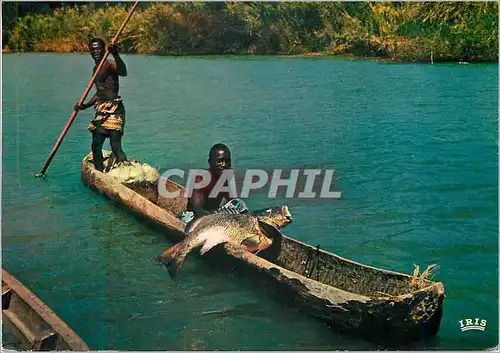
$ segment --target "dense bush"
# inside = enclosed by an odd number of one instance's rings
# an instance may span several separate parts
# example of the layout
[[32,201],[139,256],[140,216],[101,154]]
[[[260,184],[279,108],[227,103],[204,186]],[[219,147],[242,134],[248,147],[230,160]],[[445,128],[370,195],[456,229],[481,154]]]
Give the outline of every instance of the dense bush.
[[[271,3],[259,2],[195,2],[171,3],[142,3],[130,21],[120,39],[122,51],[135,53],[165,55],[248,54],[302,54],[316,52],[382,57],[406,60],[429,60],[432,52],[436,60],[450,60],[489,61],[498,59],[498,4],[494,2],[438,2],[403,2],[399,3],[363,2],[275,2]],[[12,51],[47,51],[64,52],[85,50],[88,39],[93,36],[100,36],[110,41],[126,16],[130,3],[121,4],[101,3],[70,6],[47,10],[47,6],[38,5],[38,9],[16,17],[15,8],[22,3],[4,3],[4,47]]]

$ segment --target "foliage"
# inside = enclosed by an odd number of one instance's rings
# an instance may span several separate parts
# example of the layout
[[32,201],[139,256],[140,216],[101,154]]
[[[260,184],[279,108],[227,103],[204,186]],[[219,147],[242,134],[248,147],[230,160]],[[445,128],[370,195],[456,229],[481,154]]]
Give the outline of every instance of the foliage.
[[[382,57],[406,60],[429,60],[431,52],[436,60],[498,60],[498,6],[497,2],[328,2],[175,2],[161,3],[141,3],[119,40],[124,52],[163,55],[246,54],[302,54],[316,52]],[[130,3],[115,4],[107,2],[51,8],[41,3],[32,9],[18,11],[22,3],[4,3],[4,41],[11,51],[57,51],[62,52],[86,50],[88,39],[93,36],[98,36],[111,40],[126,15]]]

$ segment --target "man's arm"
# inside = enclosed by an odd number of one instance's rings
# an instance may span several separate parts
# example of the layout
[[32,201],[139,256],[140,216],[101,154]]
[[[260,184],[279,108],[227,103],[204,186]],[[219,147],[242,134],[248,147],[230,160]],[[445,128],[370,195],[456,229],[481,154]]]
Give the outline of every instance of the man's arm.
[[195,213],[195,217],[201,217],[210,214],[210,212],[205,209],[204,206],[204,196],[200,190],[194,190],[189,202],[191,210]]
[[108,49],[111,54],[113,55],[114,60],[115,61],[110,63],[113,69],[115,69],[118,75],[124,77],[128,75],[127,71],[126,66],[122,59],[121,58],[118,53],[118,48],[114,45],[110,45]]
[[81,104],[83,105],[78,105],[78,102],[75,106],[74,109],[77,110],[84,110],[92,106],[96,103],[97,99],[98,99],[96,94],[94,94],[94,96],[86,103]]

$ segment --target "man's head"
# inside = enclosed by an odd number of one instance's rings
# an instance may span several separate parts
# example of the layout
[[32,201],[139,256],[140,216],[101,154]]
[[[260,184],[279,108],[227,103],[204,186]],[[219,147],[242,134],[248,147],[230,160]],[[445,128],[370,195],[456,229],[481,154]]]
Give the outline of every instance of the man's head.
[[209,156],[208,161],[210,169],[220,174],[224,169],[231,169],[231,153],[228,147],[223,144],[219,143],[214,145],[213,145],[209,152]]
[[92,56],[96,62],[100,62],[104,56],[105,52],[105,44],[103,40],[99,38],[92,38],[90,42],[89,43],[89,50]]

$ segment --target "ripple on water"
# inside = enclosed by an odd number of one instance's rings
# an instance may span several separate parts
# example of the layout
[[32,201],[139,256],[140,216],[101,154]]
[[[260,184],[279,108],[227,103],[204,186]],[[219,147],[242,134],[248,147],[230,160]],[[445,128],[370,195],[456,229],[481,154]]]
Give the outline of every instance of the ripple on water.
[[[165,168],[192,165],[205,168],[208,149],[216,142],[225,142],[232,148],[234,165],[242,169],[264,164],[267,168],[333,164],[342,199],[325,202],[284,199],[269,200],[259,194],[248,201],[257,208],[273,204],[289,204],[295,222],[283,230],[286,234],[362,263],[411,274],[414,265],[440,264],[434,278],[443,281],[446,289],[445,310],[436,349],[482,349],[497,344],[498,290],[497,171],[498,65],[393,65],[364,60],[259,57],[245,58],[178,58],[123,56],[133,75],[120,81],[127,112],[127,128],[123,141],[126,155]],[[46,180],[33,178],[49,154],[88,78],[81,74],[81,67],[91,69],[89,57],[81,55],[4,55],[3,87],[2,212],[2,265],[42,297],[93,349],[106,350],[316,350],[375,349],[370,343],[335,333],[322,323],[290,309],[266,295],[266,289],[212,267],[194,255],[186,261],[179,279],[172,281],[165,269],[153,259],[171,244],[164,236],[81,184],[80,161],[90,150],[90,135],[87,129],[92,111],[80,112],[49,168]],[[457,321],[472,314],[488,317],[488,329],[473,341],[458,330]]]

